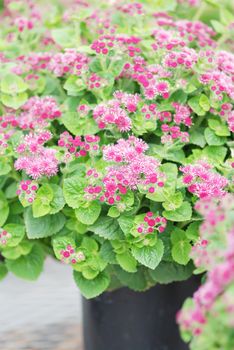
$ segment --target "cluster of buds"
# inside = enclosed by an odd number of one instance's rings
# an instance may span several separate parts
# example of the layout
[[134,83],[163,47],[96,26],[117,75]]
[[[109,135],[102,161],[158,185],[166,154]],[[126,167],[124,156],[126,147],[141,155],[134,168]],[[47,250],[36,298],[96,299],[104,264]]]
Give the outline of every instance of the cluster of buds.
[[29,203],[32,203],[34,200],[36,196],[36,191],[38,190],[38,186],[36,182],[31,180],[25,180],[21,181],[17,190],[16,193],[19,197],[21,200],[25,200]]
[[60,251],[61,261],[67,264],[73,264],[73,265],[77,263],[81,262],[85,260],[85,256],[83,252],[81,251],[76,252],[74,247],[71,245],[67,245],[65,249],[63,249]]
[[0,246],[6,246],[7,242],[12,236],[10,233],[5,230],[1,229],[0,230]]
[[88,135],[84,136],[84,142],[80,136],[76,136],[74,137],[71,135],[66,131],[60,135],[60,138],[57,145],[65,149],[65,153],[64,160],[66,162],[73,160],[74,158],[83,157],[87,155],[87,154],[92,155],[94,155],[98,153],[99,147],[98,143],[100,139],[99,136],[92,135]]
[[145,235],[153,233],[156,230],[161,233],[165,230],[167,222],[167,221],[164,217],[158,216],[154,216],[153,212],[147,212],[144,218],[144,221],[137,226],[137,232],[142,235]]

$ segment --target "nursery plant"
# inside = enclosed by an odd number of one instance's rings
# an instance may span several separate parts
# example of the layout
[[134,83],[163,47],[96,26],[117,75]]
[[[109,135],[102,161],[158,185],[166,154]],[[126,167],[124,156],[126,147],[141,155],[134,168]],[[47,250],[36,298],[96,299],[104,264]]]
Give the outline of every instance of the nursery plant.
[[[234,16],[232,3],[215,1],[158,1],[127,2],[117,1],[53,1],[49,4],[42,1],[6,1],[1,6],[0,62],[0,153],[0,227],[1,279],[9,272],[21,278],[36,280],[42,272],[45,256],[50,255],[71,266],[75,282],[85,298],[93,298],[101,294],[124,286],[136,291],[145,291],[156,284],[166,284],[187,279],[194,273],[210,271],[210,263],[197,263],[196,248],[200,243],[206,254],[213,254],[204,228],[202,210],[197,211],[198,203],[202,207],[213,199],[226,198],[227,203],[233,199],[226,194],[233,191],[234,159],[234,113],[233,108],[234,86],[234,56],[230,51],[233,47]],[[214,247],[223,255],[223,237],[218,238]],[[217,307],[223,307],[221,300]]]

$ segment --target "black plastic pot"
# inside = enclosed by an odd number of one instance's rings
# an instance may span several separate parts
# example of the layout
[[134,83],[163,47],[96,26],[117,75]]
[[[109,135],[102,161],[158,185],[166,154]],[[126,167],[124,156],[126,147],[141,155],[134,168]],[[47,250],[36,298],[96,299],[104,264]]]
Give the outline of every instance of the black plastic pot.
[[96,298],[89,300],[83,299],[83,326],[85,350],[188,350],[188,347],[180,338],[178,327],[175,321],[175,316],[177,312],[181,307],[185,299],[193,294],[201,282],[197,279],[193,277],[187,281],[174,283],[166,285],[157,285],[149,290],[141,293],[132,291],[127,288],[122,288],[112,292],[107,292]]

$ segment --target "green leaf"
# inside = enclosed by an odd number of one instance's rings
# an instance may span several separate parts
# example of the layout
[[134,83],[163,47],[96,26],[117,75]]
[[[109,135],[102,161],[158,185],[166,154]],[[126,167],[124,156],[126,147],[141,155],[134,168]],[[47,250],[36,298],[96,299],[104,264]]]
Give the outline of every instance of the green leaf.
[[186,265],[189,261],[190,260],[191,244],[186,240],[181,240],[172,246],[172,256],[174,260],[178,263],[182,265]]
[[170,197],[166,199],[168,200],[164,202],[163,205],[164,209],[168,210],[169,211],[174,210],[178,208],[182,205],[183,200],[183,196],[181,192],[177,192],[173,194],[169,196]]
[[116,61],[116,58],[114,62],[112,62],[111,67],[109,70],[111,74],[115,77],[118,77],[122,71],[126,62],[125,59],[117,59]]
[[88,237],[84,237],[82,241],[82,248],[84,248],[88,250],[90,252],[94,252],[98,251],[99,246],[98,245],[98,244],[95,239]]
[[182,281],[186,280],[192,275],[194,268],[194,266],[192,262],[185,266],[172,262],[161,261],[161,263],[153,270],[149,270],[149,273],[153,280],[158,283],[165,284],[171,283],[177,281]]
[[216,135],[214,131],[209,128],[206,128],[204,133],[206,141],[207,141],[208,145],[213,146],[219,146],[225,144],[227,140],[226,137],[221,137]]
[[199,104],[202,109],[207,112],[208,111],[210,110],[210,103],[208,98],[205,94],[201,94],[200,98],[199,99]]
[[6,265],[9,271],[10,271],[18,277],[28,280],[36,280],[39,276],[42,271],[43,267],[44,259],[44,252],[42,248],[38,245],[34,245],[30,253],[15,260],[6,260]]
[[225,157],[227,153],[227,148],[218,146],[206,146],[202,153],[203,155],[203,156],[207,157],[210,162],[216,164],[216,163],[220,164],[223,163]]
[[[68,91],[68,95],[71,96],[78,96],[80,92],[86,89],[86,85],[82,80],[82,79],[76,76],[69,76],[69,77],[66,81],[63,87],[64,87],[64,89]],[[77,117],[77,112],[76,115]]]
[[94,134],[99,131],[97,124],[93,118],[85,117],[85,118],[80,116],[77,112],[68,112],[64,113],[61,119],[64,125],[67,129],[69,131],[74,135],[83,135]]
[[110,283],[110,279],[109,275],[104,272],[99,273],[97,277],[91,280],[86,280],[80,272],[74,271],[73,274],[75,282],[80,290],[81,294],[87,299],[90,299],[96,297],[104,292],[108,287]]
[[23,241],[18,245],[14,247],[4,249],[1,254],[7,259],[14,260],[19,258],[20,256],[29,254],[33,246],[32,242],[28,241]]
[[0,262],[0,281],[4,279],[8,272],[8,271],[4,263],[2,262]]
[[38,218],[34,218],[33,216],[31,207],[30,207],[25,210],[24,219],[26,227],[26,232],[29,239],[43,238],[46,237],[51,236],[58,232],[62,229],[64,225],[66,220],[63,214],[59,213],[54,215],[47,215],[43,217]]
[[129,234],[133,226],[134,222],[133,218],[130,216],[121,215],[118,219],[118,222],[122,231],[127,235]]
[[73,28],[71,27],[65,27],[63,28],[57,28],[52,30],[51,33],[53,39],[56,43],[64,48],[71,48],[76,47],[77,43],[78,43],[77,36],[76,36]]
[[3,226],[6,221],[9,214],[9,207],[8,202],[5,197],[3,192],[1,190],[0,193],[0,213],[1,211],[0,220],[0,227]]
[[172,241],[173,245],[179,242],[180,241],[185,240],[187,239],[185,231],[177,227],[173,227],[175,228],[172,230],[170,238],[171,238],[171,243]]
[[13,95],[25,92],[28,88],[28,86],[21,77],[15,74],[11,73],[8,73],[2,77],[0,84],[0,89],[2,93],[10,95]]
[[110,242],[108,241],[104,241],[101,246],[100,251],[100,257],[106,262],[110,264],[115,264],[117,263],[116,259],[116,255],[115,254],[112,246]]
[[199,101],[200,103],[200,98],[199,96],[195,96],[193,97],[188,100],[188,104],[193,111],[194,112],[199,116],[204,116],[206,113],[206,111],[201,107]]
[[1,93],[1,102],[6,106],[15,109],[15,110],[19,108],[24,104],[25,104],[28,98],[28,97],[27,93],[21,93],[14,95],[10,95]]
[[177,103],[184,104],[186,103],[188,95],[181,89],[179,89],[172,93],[169,99],[172,102],[176,101]]
[[11,237],[8,241],[6,247],[14,247],[18,245],[21,241],[23,238],[25,234],[25,228],[24,226],[19,224],[9,223],[3,227],[3,230],[5,230],[11,234]]
[[32,208],[33,212],[33,216],[36,218],[43,216],[49,213],[51,209],[50,204],[53,198],[53,191],[50,185],[48,184],[43,184],[39,189],[37,192],[36,197],[36,198],[33,202]]
[[89,203],[87,203],[89,204],[83,207],[80,207],[75,210],[75,214],[78,220],[82,223],[88,225],[92,225],[98,218],[101,212],[101,205],[98,201],[94,201]]
[[0,160],[0,176],[8,174],[11,170],[11,165],[5,161],[4,160]]
[[191,219],[192,213],[192,208],[190,203],[188,202],[183,202],[183,203],[180,207],[173,211],[163,211],[163,215],[167,220],[179,222],[182,221],[186,221]]
[[234,17],[233,13],[229,11],[226,7],[222,6],[220,10],[220,16],[221,22],[225,25],[223,26],[228,26],[230,24],[234,22]]
[[123,269],[116,265],[115,267],[114,265],[114,270],[118,279],[123,285],[124,286],[126,286],[135,291],[144,291],[147,287],[147,283],[143,269],[139,268],[137,272],[135,273],[129,273],[123,270]]
[[186,230],[186,237],[190,240],[194,241],[195,243],[198,240],[199,236],[199,230],[201,223],[201,222],[197,221],[199,222],[194,222],[190,224]]
[[139,262],[143,265],[152,269],[155,269],[156,267],[160,262],[163,256],[164,251],[164,247],[163,242],[159,239],[158,239],[155,245],[151,247],[152,246],[145,246],[141,248],[136,247],[132,247],[132,253],[135,258]]
[[89,227],[89,230],[93,232],[99,236],[109,240],[119,239],[123,238],[123,234],[118,223],[118,221],[112,218],[108,217],[99,217],[99,218],[93,225]]
[[108,213],[107,215],[113,218],[116,218],[120,216],[120,213],[117,207],[112,206],[112,207],[109,208]]
[[79,176],[74,176],[64,180],[63,191],[64,197],[67,204],[74,209],[77,208],[83,203],[84,197],[85,180]]
[[228,136],[230,135],[230,131],[226,123],[220,119],[216,119],[210,118],[208,120],[208,124],[211,130],[212,129],[214,131],[217,136]]
[[218,21],[216,20],[212,20],[210,21],[215,31],[220,34],[224,34],[226,31],[226,27]]
[[62,210],[65,204],[65,202],[62,189],[61,187],[55,184],[50,184],[50,188],[52,189],[53,193],[53,197],[51,202],[50,203],[50,214],[55,214]]
[[194,144],[202,148],[205,146],[206,142],[206,140],[204,136],[203,128],[197,128],[197,129],[190,132],[189,139],[190,143]]
[[118,262],[122,268],[124,270],[130,273],[133,273],[137,271],[137,262],[130,253],[128,251],[121,254],[118,254],[117,253],[116,258]]

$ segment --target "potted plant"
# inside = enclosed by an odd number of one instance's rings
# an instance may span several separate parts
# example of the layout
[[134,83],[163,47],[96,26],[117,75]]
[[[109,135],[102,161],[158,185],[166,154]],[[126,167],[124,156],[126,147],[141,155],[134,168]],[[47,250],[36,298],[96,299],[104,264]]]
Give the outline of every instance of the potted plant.
[[215,197],[221,197],[234,190],[231,182],[233,174],[232,134],[234,127],[232,105],[233,93],[233,55],[219,47],[230,45],[232,15],[228,8],[221,9],[220,22],[209,17],[211,5],[205,3],[198,8],[196,3],[185,4],[176,1],[109,4],[95,1],[52,2],[46,14],[41,2],[35,4],[28,0],[26,4],[21,1],[6,1],[2,16],[2,43],[0,97],[2,114],[0,121],[1,150],[0,177],[1,190],[0,249],[3,260],[0,264],[0,276],[4,277],[8,270],[19,277],[34,280],[40,275],[47,253],[72,266],[74,279],[84,298],[85,350],[126,349],[187,349],[186,345],[180,341],[175,320],[175,314],[187,296],[191,295],[199,284],[200,278],[191,278],[195,268],[190,256],[193,246],[197,244],[202,216],[193,209],[197,199],[205,200]]

